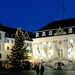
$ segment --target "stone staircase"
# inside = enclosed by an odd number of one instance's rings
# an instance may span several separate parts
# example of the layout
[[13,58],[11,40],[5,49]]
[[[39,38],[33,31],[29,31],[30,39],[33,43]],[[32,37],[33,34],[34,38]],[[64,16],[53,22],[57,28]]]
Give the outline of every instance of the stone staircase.
[[45,64],[45,68],[46,66],[48,70],[48,68],[51,69],[57,69],[58,67],[58,62],[62,62],[62,67],[61,67],[63,70],[68,69],[66,70],[71,69],[69,70],[74,69],[75,69],[75,63],[74,65],[72,60],[71,62],[67,59],[58,60],[60,59],[53,59],[55,60],[46,61]]

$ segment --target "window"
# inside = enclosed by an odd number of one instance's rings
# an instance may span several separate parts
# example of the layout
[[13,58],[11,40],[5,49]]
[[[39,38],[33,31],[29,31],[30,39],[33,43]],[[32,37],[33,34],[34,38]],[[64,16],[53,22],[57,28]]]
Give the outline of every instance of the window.
[[70,47],[68,50],[68,57],[71,58],[73,54],[72,51],[72,49]]
[[49,31],[49,35],[52,35],[52,31]]
[[14,40],[11,40],[12,45],[14,42]]
[[9,36],[9,33],[7,33],[7,36]]
[[28,36],[25,36],[25,39],[28,39]]
[[29,43],[27,43],[27,46],[29,46]]
[[7,55],[7,59],[9,59],[9,55]]
[[9,43],[9,39],[7,39],[7,43]]
[[42,36],[46,36],[45,32],[42,32]]
[[0,52],[0,58],[2,58],[2,54]]
[[70,41],[69,39],[69,44],[71,44],[72,46],[73,40],[72,38]]
[[53,50],[49,50],[49,58],[52,58],[53,52]]
[[11,34],[11,37],[13,37],[13,34]]
[[49,42],[49,46],[52,46],[52,42]]
[[68,33],[72,33],[73,32],[71,27],[70,29],[69,27],[69,29]]
[[26,47],[26,42],[25,45]]
[[0,49],[2,49],[2,44],[0,42]]
[[1,38],[1,32],[0,34],[0,40]]
[[9,47],[7,47],[7,50],[9,50]]
[[36,37],[39,37],[39,33],[36,33]]
[[28,40],[28,35],[27,38]]

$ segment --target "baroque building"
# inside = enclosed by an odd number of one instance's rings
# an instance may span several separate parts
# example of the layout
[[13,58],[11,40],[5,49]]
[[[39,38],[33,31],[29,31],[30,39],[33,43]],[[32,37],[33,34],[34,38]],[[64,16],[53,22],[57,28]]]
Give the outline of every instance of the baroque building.
[[[66,65],[68,69],[71,68],[74,68],[72,67],[75,62],[75,18],[72,19],[69,19],[57,21],[52,22],[45,26],[39,30],[35,32],[35,38],[33,38],[33,57],[35,62],[45,62],[45,65],[49,66],[49,67],[61,69],[66,69]],[[69,66],[70,64],[70,67]]]
[[[33,33],[27,31],[23,31],[25,36],[25,47],[26,45],[29,50],[28,53],[29,57],[29,61],[33,63],[33,64],[38,63],[43,63],[44,61],[45,65],[46,66],[47,66],[53,69],[72,69],[74,68],[75,60],[75,18],[70,19],[62,20],[52,22],[42,28],[35,32],[35,37]],[[8,55],[10,55],[11,49],[12,45],[13,47],[14,41],[14,36],[16,35],[14,35],[16,31],[16,29],[8,27],[2,26],[2,24],[0,24],[0,64],[4,61],[8,60]]]

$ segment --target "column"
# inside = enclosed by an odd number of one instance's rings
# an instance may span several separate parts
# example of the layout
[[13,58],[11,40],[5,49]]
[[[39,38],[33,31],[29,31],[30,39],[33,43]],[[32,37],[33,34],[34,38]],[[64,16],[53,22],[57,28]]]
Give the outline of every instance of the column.
[[53,42],[53,58],[57,58],[58,56],[58,52],[57,45],[57,41],[53,41],[52,44]]
[[73,63],[75,63],[75,39],[73,39]]
[[48,44],[49,42],[47,40],[46,45],[46,60],[47,62],[49,57],[48,56],[49,51],[48,53],[49,49],[49,45]]
[[65,58],[68,59],[68,40],[64,40],[64,53],[63,53]]
[[40,53],[39,57],[41,63],[42,59],[41,61],[42,53],[42,42],[39,42],[39,47]]

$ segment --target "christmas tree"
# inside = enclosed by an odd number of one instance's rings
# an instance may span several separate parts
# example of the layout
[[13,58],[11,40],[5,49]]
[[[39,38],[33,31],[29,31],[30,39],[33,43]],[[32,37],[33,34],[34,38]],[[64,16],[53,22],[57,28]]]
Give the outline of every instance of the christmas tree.
[[15,36],[14,40],[15,39],[14,45],[12,47],[11,51],[11,55],[9,57],[9,61],[11,65],[15,67],[15,68],[20,70],[21,69],[24,67],[25,61],[28,61],[28,56],[27,51],[28,51],[26,47],[24,46],[25,44],[25,40],[23,32],[19,29],[21,28],[18,28],[16,32]]

